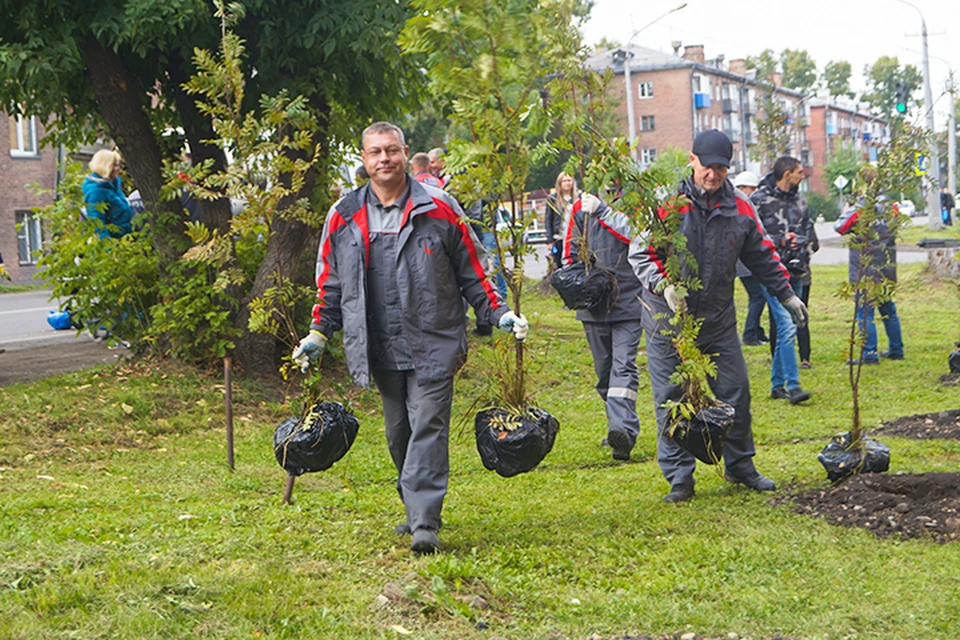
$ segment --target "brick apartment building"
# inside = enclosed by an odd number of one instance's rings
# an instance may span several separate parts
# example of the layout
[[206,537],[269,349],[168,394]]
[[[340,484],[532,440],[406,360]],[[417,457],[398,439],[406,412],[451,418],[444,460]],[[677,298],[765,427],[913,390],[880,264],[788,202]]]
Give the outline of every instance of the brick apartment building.
[[[39,140],[44,136],[44,125],[35,117],[10,116],[0,111],[0,117],[8,122],[8,126],[0,126],[0,249],[6,268],[14,283],[23,284],[37,283],[33,278],[37,270],[36,265],[37,257],[43,243],[43,230],[39,220],[32,214],[32,208],[47,206],[53,203],[53,192],[57,184],[58,148],[40,148]],[[36,193],[37,189],[45,190],[40,194]]]
[[829,187],[824,176],[824,167],[840,145],[851,146],[860,153],[865,161],[876,162],[879,149],[890,141],[888,124],[883,118],[872,113],[861,104],[845,100],[818,96],[809,102],[809,125],[807,129],[807,137],[811,154],[812,170],[809,181],[811,190],[824,195],[828,194]]

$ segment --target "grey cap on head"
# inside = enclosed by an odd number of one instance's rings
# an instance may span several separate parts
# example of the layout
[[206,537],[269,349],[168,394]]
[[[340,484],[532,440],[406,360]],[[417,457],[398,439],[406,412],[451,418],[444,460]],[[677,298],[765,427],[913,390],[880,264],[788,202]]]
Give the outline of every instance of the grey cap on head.
[[731,140],[719,130],[711,129],[697,135],[694,142],[692,153],[698,157],[701,164],[705,166],[717,164],[729,167],[732,159],[733,149]]

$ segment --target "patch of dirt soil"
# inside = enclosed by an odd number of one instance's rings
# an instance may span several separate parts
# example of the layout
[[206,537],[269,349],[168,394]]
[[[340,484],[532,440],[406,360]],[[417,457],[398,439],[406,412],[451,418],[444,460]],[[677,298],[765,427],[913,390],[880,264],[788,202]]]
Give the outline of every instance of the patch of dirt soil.
[[883,424],[871,430],[871,434],[881,434],[925,440],[930,439],[945,439],[960,440],[960,409],[902,417]]
[[939,380],[942,386],[956,386],[960,385],[960,373],[949,373],[941,376]]
[[925,473],[900,475],[866,474],[854,476],[833,487],[811,491],[785,498],[782,502],[794,502],[794,512],[822,517],[832,524],[868,529],[883,538],[898,535],[905,539],[931,539],[940,544],[960,539],[960,473]]
[[7,386],[18,383],[31,382],[59,374],[72,372],[104,363],[116,364],[119,357],[127,354],[127,350],[121,347],[110,350],[105,343],[79,339],[75,341],[20,349],[8,349],[0,354],[0,386]]

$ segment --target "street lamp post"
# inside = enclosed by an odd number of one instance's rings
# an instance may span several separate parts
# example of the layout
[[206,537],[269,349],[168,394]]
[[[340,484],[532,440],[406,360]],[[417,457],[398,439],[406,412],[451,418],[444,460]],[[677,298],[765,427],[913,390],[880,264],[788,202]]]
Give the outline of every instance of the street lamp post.
[[639,162],[638,155],[638,151],[635,144],[636,138],[636,126],[634,113],[633,94],[633,90],[631,78],[630,63],[633,55],[630,51],[630,47],[633,40],[636,36],[646,29],[655,24],[665,17],[686,7],[687,3],[685,2],[661,15],[654,20],[633,32],[630,36],[624,48],[623,58],[625,86],[627,102],[628,135],[631,152],[635,162]]
[[927,127],[931,136],[931,148],[929,154],[928,185],[927,204],[929,229],[938,230],[943,228],[940,212],[939,182],[940,176],[938,150],[935,132],[932,91],[930,76],[927,28],[922,12],[914,5],[906,0],[897,0],[915,9],[921,17],[922,33],[922,59],[924,82],[924,97],[927,121]]

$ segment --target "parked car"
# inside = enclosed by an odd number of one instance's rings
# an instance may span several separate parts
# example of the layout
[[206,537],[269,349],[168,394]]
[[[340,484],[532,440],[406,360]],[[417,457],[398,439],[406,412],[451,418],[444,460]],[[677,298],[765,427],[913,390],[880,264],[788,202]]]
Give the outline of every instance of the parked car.
[[900,213],[912,218],[923,214],[917,210],[914,204],[911,200],[905,200],[897,203],[898,208]]

